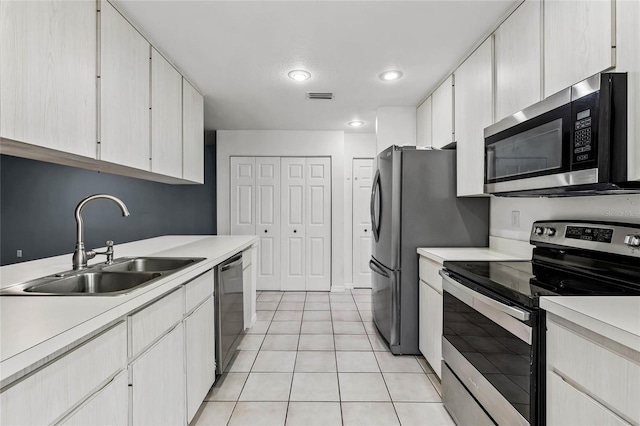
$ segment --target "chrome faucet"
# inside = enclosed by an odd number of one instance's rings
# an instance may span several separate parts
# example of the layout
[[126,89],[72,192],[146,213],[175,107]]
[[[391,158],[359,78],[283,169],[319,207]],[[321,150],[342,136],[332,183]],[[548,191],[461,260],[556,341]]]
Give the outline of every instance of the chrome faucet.
[[107,241],[107,250],[103,252],[97,252],[94,250],[86,251],[84,246],[83,229],[83,220],[81,215],[81,211],[84,206],[90,202],[97,199],[107,199],[113,201],[119,206],[124,217],[129,216],[130,214],[125,204],[117,197],[105,194],[96,194],[85,198],[76,206],[75,213],[77,237],[75,250],[73,254],[73,269],[76,270],[86,268],[88,260],[93,258],[98,254],[103,254],[107,256],[107,263],[113,262],[113,241]]

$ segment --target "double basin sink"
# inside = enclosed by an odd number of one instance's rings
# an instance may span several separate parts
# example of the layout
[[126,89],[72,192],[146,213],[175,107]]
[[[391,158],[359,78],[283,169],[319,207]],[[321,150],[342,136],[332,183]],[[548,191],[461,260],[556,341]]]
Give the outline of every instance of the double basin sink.
[[202,261],[205,258],[136,257],[134,258],[120,258],[109,264],[99,264],[81,270],[62,273],[37,279],[2,290],[1,295],[57,295],[80,296],[113,296],[127,293],[152,283],[159,279]]

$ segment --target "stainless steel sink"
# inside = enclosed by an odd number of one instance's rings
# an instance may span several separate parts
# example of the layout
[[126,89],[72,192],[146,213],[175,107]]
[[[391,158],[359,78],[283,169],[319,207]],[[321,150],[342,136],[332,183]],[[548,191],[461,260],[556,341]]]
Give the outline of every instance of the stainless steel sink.
[[51,282],[32,286],[25,288],[24,292],[37,293],[51,293],[71,295],[105,294],[106,293],[122,293],[137,287],[161,276],[161,273],[147,273],[143,272],[131,273],[123,273],[99,271],[101,272],[86,272]]
[[170,258],[139,257],[141,258],[132,258],[103,268],[104,271],[117,272],[151,272],[163,272],[176,270],[192,264],[199,261],[198,259]]
[[197,263],[206,258],[177,258],[155,257],[118,258],[111,264],[98,264],[85,269],[68,271],[53,275],[40,278],[6,288],[0,291],[0,295],[19,295],[98,296],[114,296],[128,293]]

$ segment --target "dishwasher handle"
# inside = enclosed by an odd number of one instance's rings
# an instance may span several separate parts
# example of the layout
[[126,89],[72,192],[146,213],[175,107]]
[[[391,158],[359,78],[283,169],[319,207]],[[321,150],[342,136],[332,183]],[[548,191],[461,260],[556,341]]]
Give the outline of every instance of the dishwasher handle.
[[238,253],[238,254],[234,256],[221,265],[221,272],[223,272],[235,267],[239,265],[241,266],[242,264],[242,253]]

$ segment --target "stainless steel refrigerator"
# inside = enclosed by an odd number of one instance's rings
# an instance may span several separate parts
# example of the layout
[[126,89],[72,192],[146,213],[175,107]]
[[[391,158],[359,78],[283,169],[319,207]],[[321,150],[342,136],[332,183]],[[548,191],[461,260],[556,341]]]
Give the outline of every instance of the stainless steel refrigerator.
[[418,256],[416,251],[417,247],[487,247],[488,240],[489,200],[485,198],[456,198],[456,150],[423,150],[412,147],[391,146],[377,156],[375,163],[376,170],[371,195],[371,218],[374,237],[370,265],[372,272],[372,313],[375,324],[394,354],[419,354],[418,343]]

